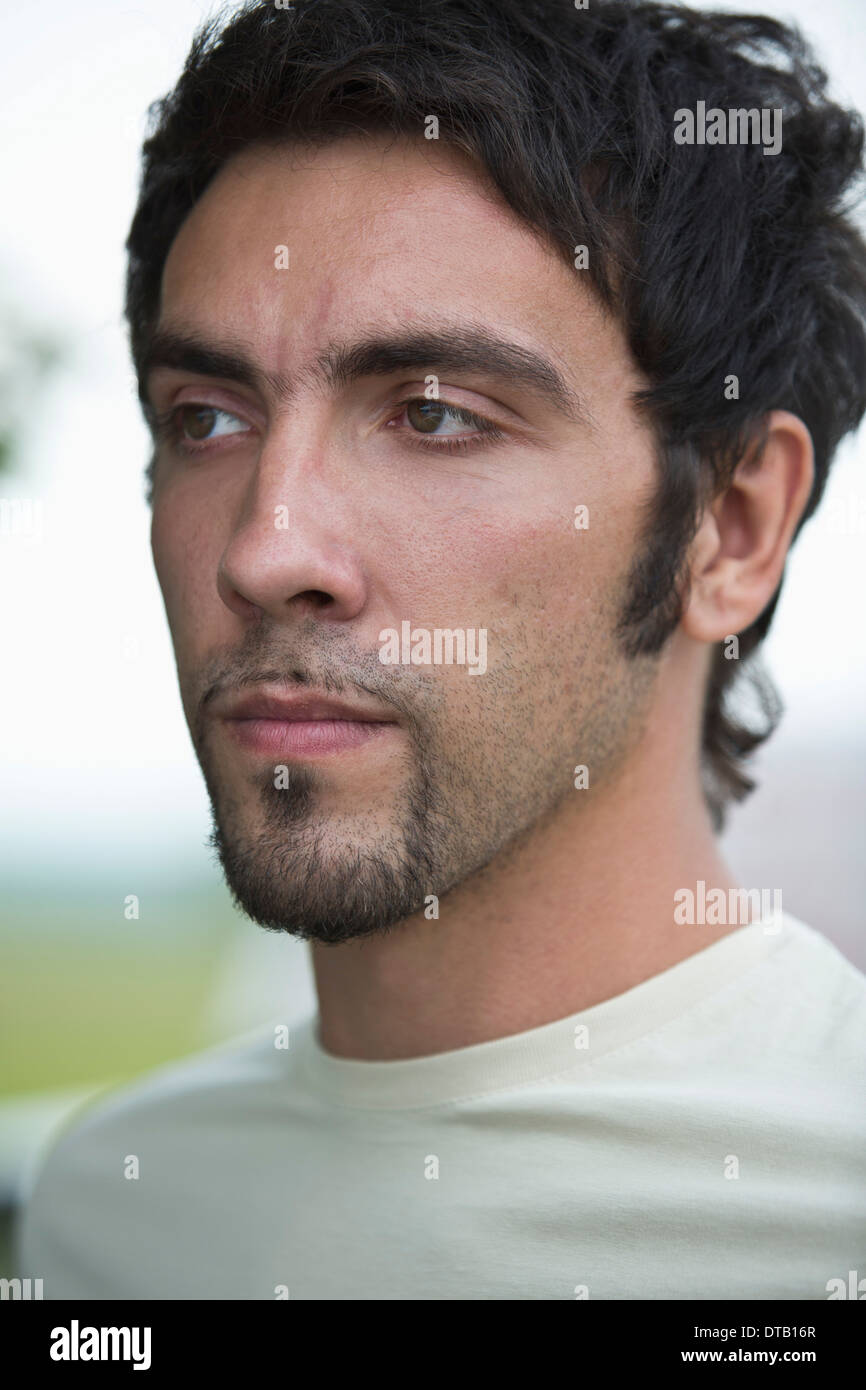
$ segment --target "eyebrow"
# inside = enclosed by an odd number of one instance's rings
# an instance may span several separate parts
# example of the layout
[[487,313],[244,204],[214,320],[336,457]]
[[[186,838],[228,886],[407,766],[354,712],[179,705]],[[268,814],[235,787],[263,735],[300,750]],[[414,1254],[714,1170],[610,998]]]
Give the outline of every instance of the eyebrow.
[[[553,363],[543,354],[500,337],[481,325],[466,324],[450,329],[421,330],[408,334],[374,334],[352,343],[332,343],[316,358],[314,366],[302,374],[334,391],[365,376],[386,376],[405,369],[426,369],[433,373],[474,372],[515,385],[535,394],[572,422],[591,423],[591,415]],[[230,380],[257,390],[265,389],[282,401],[292,396],[292,384],[284,375],[267,372],[258,366],[244,345],[235,341],[209,342],[187,332],[165,329],[156,331],[143,355],[139,377],[139,394],[146,411],[149,406],[147,387],[150,375],[159,366]]]

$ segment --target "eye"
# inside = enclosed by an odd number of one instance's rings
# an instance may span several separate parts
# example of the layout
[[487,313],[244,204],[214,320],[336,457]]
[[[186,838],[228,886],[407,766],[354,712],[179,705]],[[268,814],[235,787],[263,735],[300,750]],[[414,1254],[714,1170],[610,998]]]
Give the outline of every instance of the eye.
[[172,413],[178,438],[200,441],[232,434],[244,432],[247,428],[245,424],[229,412],[207,405],[192,403],[179,406]]
[[437,433],[441,424],[446,423],[449,417],[464,423],[470,423],[471,419],[468,412],[457,410],[438,400],[415,398],[406,403],[406,416],[412,428],[425,433]]
[[196,454],[214,447],[219,449],[219,442],[236,435],[254,433],[248,423],[228,411],[206,403],[192,401],[182,403],[162,413],[152,411],[150,418],[155,442],[189,455]]
[[[463,408],[452,405],[440,399],[432,400],[425,397],[414,397],[400,403],[409,427],[401,432],[415,436],[418,443],[433,448],[469,448],[505,438],[505,432],[490,421]],[[392,428],[399,428],[399,415],[389,422]],[[465,428],[461,431],[459,426],[468,427],[472,433],[467,433]]]

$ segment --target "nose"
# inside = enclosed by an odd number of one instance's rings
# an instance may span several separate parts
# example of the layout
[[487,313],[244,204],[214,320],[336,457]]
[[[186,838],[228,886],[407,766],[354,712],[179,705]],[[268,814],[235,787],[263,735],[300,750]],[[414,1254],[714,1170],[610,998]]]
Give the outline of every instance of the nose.
[[244,500],[243,512],[222,555],[218,569],[217,586],[222,601],[235,613],[247,618],[264,614],[283,622],[290,614],[336,622],[352,619],[362,611],[367,597],[366,579],[357,547],[357,528],[351,517],[351,499],[346,492],[346,472],[320,442],[311,446],[312,431],[307,433],[305,448],[296,428],[287,437],[269,439],[263,448]]

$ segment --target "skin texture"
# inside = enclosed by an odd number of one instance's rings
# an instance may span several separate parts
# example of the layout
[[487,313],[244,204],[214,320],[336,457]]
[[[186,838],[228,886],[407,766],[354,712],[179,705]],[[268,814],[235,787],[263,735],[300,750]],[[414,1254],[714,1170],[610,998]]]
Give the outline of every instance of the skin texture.
[[[149,399],[160,414],[194,401],[228,412],[196,455],[165,439],[157,446],[151,543],[175,648],[183,706],[212,802],[215,846],[236,901],[255,921],[311,940],[322,1046],[341,1056],[378,1061],[438,1053],[532,1028],[609,999],[712,943],[732,928],[675,924],[672,895],[683,886],[736,886],[716,847],[699,782],[700,718],[711,644],[744,629],[771,599],[812,481],[809,433],[796,417],[775,411],[761,465],[742,469],[704,516],[691,550],[689,599],[681,624],[659,658],[626,659],[614,635],[644,514],[658,478],[652,438],[629,401],[641,384],[620,329],[573,270],[505,208],[467,157],[432,142],[353,137],[316,150],[293,147],[247,149],[220,172],[182,226],[165,265],[159,327],[242,348],[272,380],[253,386],[163,365],[149,375]],[[420,446],[402,401],[423,397],[428,365],[326,387],[313,370],[325,348],[371,335],[472,323],[551,359],[582,406],[573,419],[515,381],[464,369],[439,372],[439,399],[496,423],[505,439],[481,447],[474,427],[448,417],[437,435],[475,440],[459,454]],[[289,759],[242,748],[216,712],[248,683],[336,694],[392,721],[374,738],[348,751]],[[464,666],[382,665],[379,633],[406,620],[415,627],[487,629],[487,672],[471,677]],[[276,244],[290,247],[289,269],[274,269]],[[574,529],[575,506],[589,507],[589,529]],[[276,764],[289,766],[289,787],[274,788]],[[424,917],[425,897],[439,896],[438,920]],[[588,767],[589,788],[574,789],[574,768]]]

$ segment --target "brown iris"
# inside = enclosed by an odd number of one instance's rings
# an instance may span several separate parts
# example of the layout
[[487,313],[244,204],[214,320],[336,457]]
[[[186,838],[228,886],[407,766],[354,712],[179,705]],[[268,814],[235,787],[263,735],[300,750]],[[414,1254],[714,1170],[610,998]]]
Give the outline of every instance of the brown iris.
[[445,417],[445,409],[441,402],[429,400],[415,400],[409,402],[406,408],[408,420],[413,427],[423,432],[433,432]]
[[202,439],[207,438],[214,428],[217,411],[213,407],[190,405],[181,407],[179,411],[179,425],[182,432],[193,439]]

